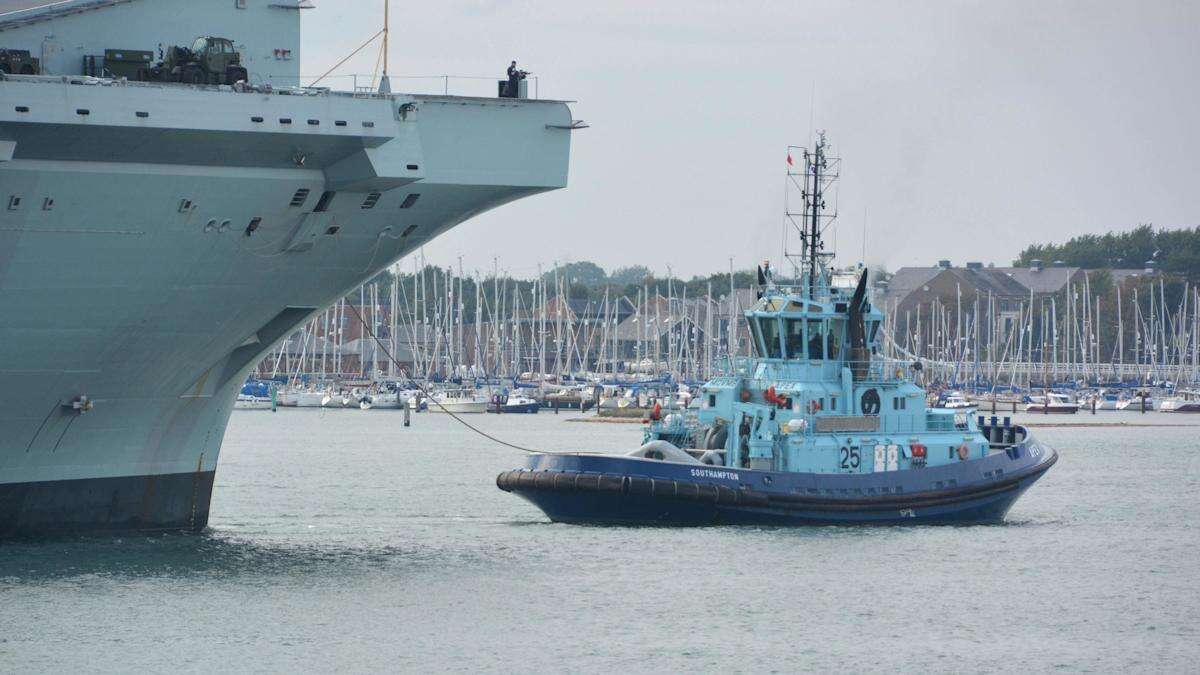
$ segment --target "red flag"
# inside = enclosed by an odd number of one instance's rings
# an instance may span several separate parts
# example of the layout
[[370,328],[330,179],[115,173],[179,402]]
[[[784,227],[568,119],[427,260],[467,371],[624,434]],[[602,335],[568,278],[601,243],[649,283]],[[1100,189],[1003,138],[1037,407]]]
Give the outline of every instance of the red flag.
[[791,155],[789,151],[786,160],[788,165],[790,166],[794,166],[793,160]]

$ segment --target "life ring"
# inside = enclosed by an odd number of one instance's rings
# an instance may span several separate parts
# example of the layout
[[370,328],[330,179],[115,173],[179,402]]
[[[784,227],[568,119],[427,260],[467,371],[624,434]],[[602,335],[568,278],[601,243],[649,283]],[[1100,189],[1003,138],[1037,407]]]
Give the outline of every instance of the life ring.
[[968,446],[964,443],[957,448],[957,453],[961,461],[962,460],[967,460],[969,456],[970,451]]
[[764,393],[764,399],[767,403],[776,404],[778,400],[775,387],[771,384]]
[[814,414],[819,411],[820,411],[822,407],[820,401],[814,399],[809,402],[809,410],[810,414]]

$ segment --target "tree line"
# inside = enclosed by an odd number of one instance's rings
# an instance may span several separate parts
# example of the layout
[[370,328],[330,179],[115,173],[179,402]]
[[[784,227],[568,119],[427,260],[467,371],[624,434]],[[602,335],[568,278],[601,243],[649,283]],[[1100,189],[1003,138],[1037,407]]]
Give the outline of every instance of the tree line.
[[1090,234],[1073,237],[1063,244],[1034,244],[1027,247],[1014,262],[1015,266],[1028,267],[1033,260],[1041,260],[1046,266],[1061,260],[1067,265],[1089,269],[1143,269],[1150,263],[1166,274],[1194,282],[1200,282],[1200,227],[1170,230],[1154,229],[1152,225],[1144,224],[1128,232],[1112,232],[1102,235]]

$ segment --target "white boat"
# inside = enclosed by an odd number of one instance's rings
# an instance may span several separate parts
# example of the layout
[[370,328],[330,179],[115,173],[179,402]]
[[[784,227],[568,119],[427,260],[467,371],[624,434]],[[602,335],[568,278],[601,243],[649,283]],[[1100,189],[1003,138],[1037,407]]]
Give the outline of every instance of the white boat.
[[1048,414],[1074,414],[1078,412],[1079,404],[1070,397],[1064,394],[1054,393],[1049,393],[1044,396],[1031,396],[1031,402],[1025,408],[1026,412]]
[[1139,392],[1138,394],[1129,399],[1117,403],[1116,409],[1137,412],[1144,410],[1149,411],[1153,411],[1157,409],[1156,402],[1153,395],[1143,392]]
[[270,397],[255,396],[253,395],[239,393],[234,404],[234,409],[245,410],[268,410],[272,409],[272,402]]
[[1093,398],[1096,410],[1117,410],[1118,406],[1121,402],[1120,396],[1117,392],[1110,390],[1102,390],[1094,395]]
[[1159,408],[1160,412],[1191,413],[1200,413],[1200,391],[1181,391],[1175,396],[1163,399]]
[[953,391],[946,396],[944,404],[940,407],[948,409],[964,409],[977,407],[967,399],[961,392]]
[[364,410],[371,409],[400,409],[406,406],[410,397],[403,392],[393,391],[382,391],[380,392],[368,392],[363,394],[358,397],[358,401],[359,408]]
[[457,414],[464,414],[485,413],[490,403],[489,398],[470,390],[448,390],[434,394],[428,408],[428,412],[447,412]]
[[277,399],[278,405],[284,407],[323,407],[323,401],[328,399],[328,395],[325,391],[307,390],[286,390],[279,392]]
[[675,393],[671,402],[671,408],[685,410],[689,408],[694,396],[685,385],[681,385],[679,390]]

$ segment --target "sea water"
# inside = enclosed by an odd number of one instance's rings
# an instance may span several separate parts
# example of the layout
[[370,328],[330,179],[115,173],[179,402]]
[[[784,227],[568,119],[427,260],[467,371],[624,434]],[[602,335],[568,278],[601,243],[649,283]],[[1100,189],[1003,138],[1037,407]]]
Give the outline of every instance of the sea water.
[[[130,536],[0,544],[0,671],[265,671],[778,671],[1196,671],[1200,648],[1200,417],[1106,413],[1032,422],[1166,424],[1173,426],[1047,427],[1034,432],[1059,450],[1062,459],[1013,509],[1004,525],[966,527],[620,528],[551,524],[531,505],[494,487],[495,474],[522,464],[521,452],[493,444],[445,415],[416,414],[409,429],[397,411],[235,411],[221,452],[209,530],[201,535]],[[625,451],[641,441],[636,425],[579,423],[545,411],[532,415],[473,415],[470,423],[507,440],[536,449]]]

